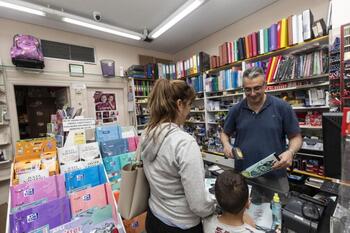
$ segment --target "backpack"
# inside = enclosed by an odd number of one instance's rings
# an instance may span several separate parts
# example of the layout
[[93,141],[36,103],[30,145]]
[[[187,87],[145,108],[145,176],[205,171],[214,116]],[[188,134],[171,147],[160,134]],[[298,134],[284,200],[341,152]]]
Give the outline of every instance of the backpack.
[[43,69],[44,67],[44,58],[41,47],[40,40],[30,35],[22,35],[18,34],[14,36],[13,40],[13,44],[10,51],[11,56],[13,64],[19,67],[38,68]]

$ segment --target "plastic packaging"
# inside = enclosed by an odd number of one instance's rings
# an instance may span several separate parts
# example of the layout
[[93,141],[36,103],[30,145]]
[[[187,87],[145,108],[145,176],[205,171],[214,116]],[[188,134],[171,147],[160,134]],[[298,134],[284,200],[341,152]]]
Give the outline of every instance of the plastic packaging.
[[276,194],[275,192],[273,199],[271,207],[272,211],[273,219],[272,227],[270,228],[274,229],[281,228],[281,206],[280,199],[277,192]]

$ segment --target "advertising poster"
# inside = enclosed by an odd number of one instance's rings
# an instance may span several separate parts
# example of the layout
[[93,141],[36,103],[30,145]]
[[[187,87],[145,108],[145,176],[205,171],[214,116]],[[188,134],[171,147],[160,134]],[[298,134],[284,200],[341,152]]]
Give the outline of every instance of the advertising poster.
[[113,93],[105,93],[100,91],[96,91],[94,95],[94,99],[96,116],[96,120],[100,123],[104,123],[113,122],[117,121],[118,111],[117,111],[115,94]]

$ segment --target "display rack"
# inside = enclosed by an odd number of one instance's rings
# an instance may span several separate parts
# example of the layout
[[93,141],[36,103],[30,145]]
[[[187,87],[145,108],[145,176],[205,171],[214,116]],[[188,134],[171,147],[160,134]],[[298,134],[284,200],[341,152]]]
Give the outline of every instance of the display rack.
[[341,32],[340,30],[341,35],[340,42],[340,93],[342,109],[344,107],[350,107],[350,23],[341,26]]

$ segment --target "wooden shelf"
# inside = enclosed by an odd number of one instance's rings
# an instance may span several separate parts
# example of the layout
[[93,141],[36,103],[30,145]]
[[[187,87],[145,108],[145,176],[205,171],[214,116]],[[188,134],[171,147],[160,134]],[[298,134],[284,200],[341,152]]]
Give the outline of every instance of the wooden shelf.
[[308,45],[311,45],[315,43],[325,42],[326,44],[328,41],[328,35],[322,37],[316,38],[312,40],[303,42],[296,45],[291,46],[287,47],[277,50],[263,54],[253,57],[238,61],[222,66],[208,70],[207,69],[206,73],[210,73],[219,72],[217,71],[228,69],[235,66],[241,65],[242,62],[253,62],[258,60],[267,59],[267,58],[282,54],[282,53],[291,52],[302,48]]
[[295,173],[304,175],[312,177],[321,179],[326,180],[332,180],[332,178],[327,177],[323,176],[319,176],[319,175],[303,171],[301,171],[297,169],[293,169],[293,171],[292,171],[288,168],[287,167],[287,171]]
[[289,80],[282,81],[269,83],[268,82],[267,86],[272,86],[281,84],[286,83],[296,82],[308,80],[317,80],[323,78],[328,78],[329,74],[327,72],[326,74],[322,74],[318,75],[305,77],[301,78],[297,78]]
[[289,91],[305,89],[315,88],[318,87],[327,86],[329,85],[329,81],[326,81],[328,82],[324,82],[319,84],[308,85],[304,85],[292,87],[276,89],[266,90],[266,93],[279,92]]

